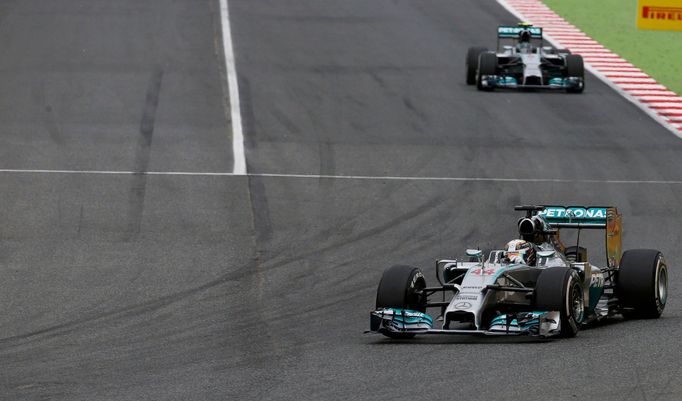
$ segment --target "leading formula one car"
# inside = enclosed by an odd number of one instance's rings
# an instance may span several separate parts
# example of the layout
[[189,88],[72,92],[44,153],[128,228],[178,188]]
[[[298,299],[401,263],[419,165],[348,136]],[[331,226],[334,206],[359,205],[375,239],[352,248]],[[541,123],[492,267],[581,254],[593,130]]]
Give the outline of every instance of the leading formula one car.
[[497,88],[506,88],[510,89],[523,88],[552,89],[564,90],[570,93],[582,93],[585,87],[583,58],[579,55],[572,54],[567,50],[556,50],[549,46],[544,46],[543,32],[542,28],[523,23],[518,26],[502,26],[498,27],[497,51],[489,51],[483,47],[472,47],[468,49],[466,60],[466,82],[470,85],[476,84],[479,90],[491,91]]
[[[668,289],[668,268],[660,251],[649,249],[632,249],[621,254],[621,216],[614,207],[518,206],[515,210],[526,211],[526,216],[518,221],[519,234],[524,239],[515,241],[531,243],[535,258],[519,262],[518,255],[508,249],[492,250],[485,261],[481,250],[467,250],[468,261],[440,260],[435,264],[439,286],[428,287],[420,268],[403,265],[392,266],[384,272],[377,290],[376,309],[370,313],[370,331],[399,339],[410,338],[418,334],[528,335],[542,337],[559,336],[574,337],[582,326],[619,314],[627,318],[658,318],[665,308]],[[592,266],[587,259],[587,249],[578,246],[565,247],[560,238],[560,229],[596,229],[605,231],[607,265],[603,267]],[[434,327],[433,317],[425,312],[430,308],[439,309],[440,327]]]

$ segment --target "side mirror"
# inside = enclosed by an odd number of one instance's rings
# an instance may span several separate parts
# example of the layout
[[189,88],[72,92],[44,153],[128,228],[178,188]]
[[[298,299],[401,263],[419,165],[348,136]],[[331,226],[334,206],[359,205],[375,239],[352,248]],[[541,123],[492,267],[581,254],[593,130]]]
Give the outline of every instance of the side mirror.
[[537,266],[547,266],[547,264],[550,259],[551,258],[555,256],[556,252],[553,250],[547,250],[545,251],[538,251],[537,254],[537,263],[536,261]]
[[479,261],[483,259],[482,258],[483,253],[481,250],[477,249],[467,249],[466,251],[466,255],[469,257],[478,259]]
[[539,251],[538,250],[537,255],[542,258],[546,258],[555,256],[555,251],[553,250],[548,250],[546,251]]

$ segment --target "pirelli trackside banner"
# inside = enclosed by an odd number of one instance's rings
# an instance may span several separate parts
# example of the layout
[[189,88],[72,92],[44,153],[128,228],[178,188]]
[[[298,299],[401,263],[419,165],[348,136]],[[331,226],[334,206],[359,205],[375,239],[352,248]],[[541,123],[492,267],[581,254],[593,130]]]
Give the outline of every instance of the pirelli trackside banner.
[[638,0],[637,28],[642,29],[673,30],[682,30],[682,0]]

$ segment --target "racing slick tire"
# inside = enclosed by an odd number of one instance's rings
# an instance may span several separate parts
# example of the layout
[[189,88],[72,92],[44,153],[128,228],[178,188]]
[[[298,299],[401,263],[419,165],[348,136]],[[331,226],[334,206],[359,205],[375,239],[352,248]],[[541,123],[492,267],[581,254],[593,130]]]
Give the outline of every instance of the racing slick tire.
[[622,311],[623,316],[627,318],[659,318],[666,305],[668,289],[668,270],[661,252],[651,249],[634,249],[623,252],[617,276],[616,288]]
[[[422,291],[426,286],[425,280],[421,270],[415,267],[404,265],[394,265],[385,270],[380,281],[377,291],[376,304],[376,309],[389,308],[407,309],[422,312],[426,312],[426,300]],[[412,338],[416,335],[412,333],[398,333],[384,332],[383,334],[391,338],[400,339]]]
[[569,261],[574,262],[587,262],[587,249],[583,247],[569,246],[571,247],[566,247],[564,254]]
[[538,310],[545,311],[558,311],[560,314],[560,333],[562,337],[574,337],[580,329],[584,314],[584,295],[582,282],[578,274],[575,270],[564,267],[552,267],[546,269],[541,272],[536,283],[535,294],[535,306]]
[[480,90],[491,91],[495,88],[491,87],[484,87],[482,84],[482,75],[495,75],[497,71],[497,55],[493,52],[484,52],[479,55],[477,73],[476,78],[477,84],[477,88]]
[[466,81],[467,85],[472,85],[476,84],[476,71],[477,71],[479,55],[484,52],[487,52],[487,48],[483,47],[470,47],[467,52],[466,59]]
[[584,65],[583,58],[579,55],[570,54],[565,57],[567,78],[581,78],[583,82],[583,85],[578,88],[568,88],[567,91],[569,93],[582,93],[584,89]]

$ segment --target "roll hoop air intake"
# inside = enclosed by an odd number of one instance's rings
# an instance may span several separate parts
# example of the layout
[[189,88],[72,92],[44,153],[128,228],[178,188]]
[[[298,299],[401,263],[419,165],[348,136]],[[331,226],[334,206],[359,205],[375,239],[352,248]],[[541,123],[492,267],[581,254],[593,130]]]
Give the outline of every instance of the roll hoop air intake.
[[527,205],[517,206],[513,209],[517,211],[526,211],[526,216],[518,221],[518,230],[521,238],[527,241],[535,242],[544,235],[555,234],[555,230],[548,230],[541,217],[536,214],[541,211],[545,210],[545,206]]

